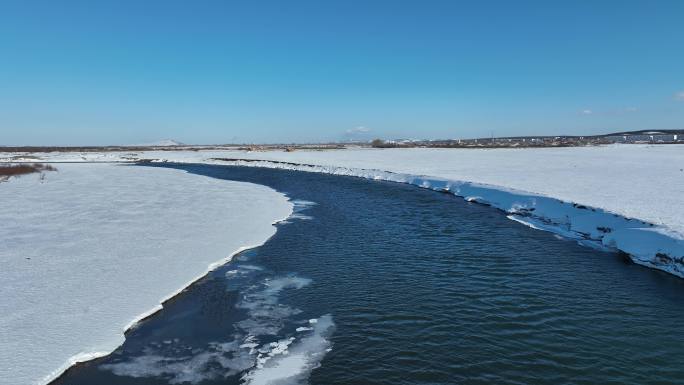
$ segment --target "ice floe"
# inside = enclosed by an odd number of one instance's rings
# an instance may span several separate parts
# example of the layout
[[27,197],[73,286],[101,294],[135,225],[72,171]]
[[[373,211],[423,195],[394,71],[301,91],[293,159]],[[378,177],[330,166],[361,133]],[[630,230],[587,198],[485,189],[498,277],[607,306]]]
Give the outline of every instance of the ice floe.
[[239,322],[238,325],[246,334],[259,336],[266,335],[276,335],[283,327],[284,321],[289,317],[300,313],[301,310],[279,303],[279,294],[285,289],[300,289],[307,285],[311,282],[310,279],[294,276],[285,276],[287,277],[267,278],[262,282],[246,289],[240,301],[238,303],[236,307],[247,310],[249,317],[245,320]]
[[[217,380],[243,373],[243,379],[246,383],[261,384],[291,384],[303,382],[332,346],[328,339],[334,329],[331,315],[322,316],[319,324],[317,319],[297,321],[291,318],[302,311],[279,303],[278,299],[281,292],[288,289],[296,290],[307,286],[311,280],[293,275],[270,278],[264,278],[244,289],[243,298],[236,306],[248,310],[246,319],[236,324],[236,332],[228,342],[212,342],[201,348],[185,345],[177,339],[151,344],[144,349],[143,354],[125,359],[114,357],[112,363],[100,365],[100,369],[110,371],[117,375],[141,378],[164,378],[172,384],[190,383],[196,384],[206,380]],[[297,323],[307,322],[316,326],[296,329],[297,336],[289,335],[283,331],[285,320]],[[284,333],[285,337],[272,341],[273,337]],[[251,271],[255,271],[257,266],[244,265],[252,267]]]
[[293,220],[309,220],[313,219],[313,217],[304,213],[306,211],[317,204],[314,202],[303,200],[296,199],[290,201],[293,205],[293,211],[291,215],[286,220],[280,223],[289,223]]
[[334,329],[334,323],[331,315],[324,315],[319,318],[310,332],[300,340],[295,342],[294,338],[276,343],[259,365],[244,376],[247,384],[252,385],[289,385],[300,384],[306,381],[311,371],[319,366],[322,359],[332,346],[329,338]]

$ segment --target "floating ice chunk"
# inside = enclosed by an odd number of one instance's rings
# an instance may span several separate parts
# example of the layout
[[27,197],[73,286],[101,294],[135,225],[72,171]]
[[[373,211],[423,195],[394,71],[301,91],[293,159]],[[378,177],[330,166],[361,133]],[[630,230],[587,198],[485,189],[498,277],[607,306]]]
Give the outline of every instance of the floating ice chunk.
[[186,347],[179,347],[169,352],[167,347],[157,348],[149,347],[145,349],[145,354],[125,361],[120,361],[101,365],[99,369],[108,370],[117,375],[138,378],[163,377],[168,378],[170,384],[179,384],[188,383],[195,384],[209,380],[216,380],[237,374],[253,367],[255,362],[255,352],[250,346],[238,346],[237,340],[225,343],[210,343],[206,349],[202,349]]
[[313,217],[302,213],[311,207],[317,204],[317,203],[309,201],[303,200],[292,200],[291,202],[293,205],[293,212],[288,219],[309,220],[313,219]]
[[248,312],[248,318],[237,323],[237,326],[247,334],[256,336],[269,335],[275,335],[282,329],[285,319],[293,315],[299,314],[301,310],[278,303],[279,296],[282,291],[288,289],[300,289],[311,283],[311,279],[295,276],[297,275],[291,275],[286,277],[268,278],[246,290],[241,301],[237,305],[238,308],[246,309]]
[[279,354],[272,354],[263,363],[252,370],[242,378],[248,385],[263,385],[272,384],[286,385],[303,383],[309,376],[312,370],[319,366],[322,359],[331,348],[329,337],[334,330],[334,324],[331,315],[324,315],[319,318],[311,333],[298,342],[288,346],[287,350],[281,350]]
[[260,267],[255,265],[240,265],[235,269],[233,269],[226,272],[225,275],[227,277],[243,276],[247,274],[253,273],[253,272],[262,270],[263,268]]

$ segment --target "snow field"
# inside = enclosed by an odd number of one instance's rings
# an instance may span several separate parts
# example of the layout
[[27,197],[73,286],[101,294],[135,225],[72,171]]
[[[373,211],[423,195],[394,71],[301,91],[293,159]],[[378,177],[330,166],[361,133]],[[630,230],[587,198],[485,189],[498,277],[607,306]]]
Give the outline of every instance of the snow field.
[[244,249],[262,244],[276,232],[273,223],[289,217],[293,205],[281,194],[265,186],[221,180],[190,174],[179,170],[106,164],[59,164],[57,172],[48,173],[42,181],[38,175],[22,176],[0,184],[0,277],[3,298],[0,302],[0,384],[15,385],[46,383],[76,362],[107,354],[124,342],[123,332],[138,320],[158,310],[162,301],[171,297],[214,267],[230,259],[232,255]]

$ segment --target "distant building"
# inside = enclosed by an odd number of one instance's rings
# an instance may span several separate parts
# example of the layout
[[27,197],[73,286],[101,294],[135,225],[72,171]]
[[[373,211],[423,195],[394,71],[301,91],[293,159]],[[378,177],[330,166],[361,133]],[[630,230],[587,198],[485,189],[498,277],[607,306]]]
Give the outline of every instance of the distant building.
[[620,135],[609,135],[605,137],[609,142],[620,143],[675,143],[679,141],[679,136],[674,133],[652,132],[642,132],[638,133],[627,133]]

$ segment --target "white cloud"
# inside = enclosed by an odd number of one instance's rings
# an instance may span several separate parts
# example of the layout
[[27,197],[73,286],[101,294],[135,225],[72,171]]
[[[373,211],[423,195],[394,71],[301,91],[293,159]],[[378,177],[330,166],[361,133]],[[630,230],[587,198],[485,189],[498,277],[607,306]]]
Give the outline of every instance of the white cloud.
[[612,109],[601,110],[585,109],[578,112],[582,115],[611,116],[635,113],[639,111],[637,107],[632,106],[628,107]]
[[675,92],[674,98],[675,100],[680,101],[684,101],[684,90],[683,90],[676,93]]
[[370,132],[370,128],[369,128],[362,126],[357,126],[357,127],[349,129],[346,130],[346,133],[351,135],[358,134],[362,134]]

